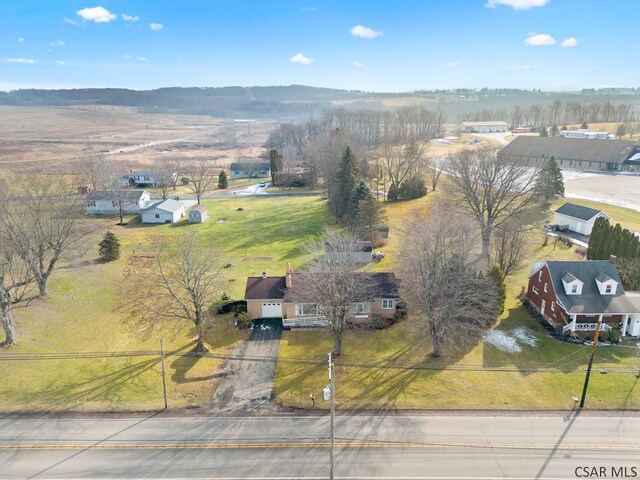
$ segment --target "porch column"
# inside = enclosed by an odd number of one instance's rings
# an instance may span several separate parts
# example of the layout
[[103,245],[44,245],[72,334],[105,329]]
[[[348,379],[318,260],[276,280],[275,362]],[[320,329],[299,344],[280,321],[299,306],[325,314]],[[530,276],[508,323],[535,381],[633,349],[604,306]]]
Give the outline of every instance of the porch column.
[[571,323],[571,331],[574,332],[575,332],[576,327],[576,323],[577,315],[571,315],[572,322]]
[[623,317],[622,323],[623,323],[621,334],[621,336],[625,336],[627,330],[629,314],[624,314]]

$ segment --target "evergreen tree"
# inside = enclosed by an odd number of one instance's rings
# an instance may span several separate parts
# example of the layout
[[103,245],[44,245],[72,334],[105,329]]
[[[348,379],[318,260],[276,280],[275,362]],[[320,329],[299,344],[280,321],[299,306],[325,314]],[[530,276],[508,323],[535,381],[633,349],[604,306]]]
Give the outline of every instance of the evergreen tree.
[[555,158],[552,154],[547,160],[538,175],[535,187],[535,193],[542,198],[545,203],[548,203],[554,199],[559,197],[563,197],[565,193],[562,172]]
[[622,239],[622,235],[623,231],[621,226],[618,222],[612,230],[611,246],[608,255],[615,255],[619,257],[620,253]]
[[281,163],[280,156],[276,148],[270,150],[270,165],[272,184],[273,186],[277,186],[278,177],[277,179],[278,172],[281,168]]
[[543,127],[540,132],[540,137],[549,137],[549,133],[546,127]]
[[556,136],[559,134],[559,130],[557,125],[554,124],[551,128],[549,132],[551,136]]
[[403,182],[398,191],[397,194],[398,197],[404,199],[413,199],[422,197],[427,194],[427,190],[424,181],[424,179],[418,176],[413,176]]
[[336,187],[331,193],[329,197],[329,204],[330,210],[337,218],[343,218],[349,214],[353,192],[357,182],[359,175],[356,158],[350,147],[347,147],[344,153],[335,175],[335,181]]
[[624,124],[620,124],[618,128],[617,129],[616,135],[620,138],[622,138],[626,133],[626,127]]
[[348,214],[348,219],[351,224],[354,225],[358,222],[357,221],[360,204],[363,200],[370,196],[370,191],[368,187],[365,182],[361,180],[356,186],[353,191],[350,202]]
[[99,257],[101,261],[105,262],[115,260],[120,257],[120,244],[115,234],[109,231],[107,231],[99,243]]
[[374,227],[379,224],[383,223],[386,219],[383,206],[370,192],[368,195],[359,202],[356,220],[357,224],[357,229],[362,233],[363,237],[373,241],[374,233]]
[[595,260],[599,258],[600,254],[599,248],[602,244],[602,240],[605,234],[605,231],[608,227],[608,220],[603,217],[598,217],[595,222],[590,236],[588,245],[587,250],[587,259],[591,260]]
[[218,182],[218,188],[220,189],[224,189],[228,188],[228,181],[226,173],[222,170],[219,175]]
[[488,273],[487,277],[494,286],[496,290],[497,308],[497,312],[500,316],[504,311],[506,299],[506,293],[505,276],[504,272],[500,266],[496,264],[494,264]]
[[587,123],[585,122],[587,121],[583,122],[580,128],[583,129],[587,129],[589,128]]
[[562,130],[567,131],[568,129],[566,125],[563,125],[561,129]]

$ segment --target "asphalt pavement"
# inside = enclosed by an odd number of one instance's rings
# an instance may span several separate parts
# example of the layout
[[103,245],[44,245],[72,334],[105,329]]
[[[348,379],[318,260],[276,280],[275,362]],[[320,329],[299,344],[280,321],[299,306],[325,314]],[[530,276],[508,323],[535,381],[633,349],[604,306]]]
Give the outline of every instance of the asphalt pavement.
[[[45,418],[41,419],[7,418],[0,420],[0,478],[119,478],[296,479],[327,478],[329,467],[328,416],[220,417],[169,418],[158,415],[122,418]],[[339,415],[336,424],[336,479],[447,479],[542,478],[547,479],[584,477],[585,468],[605,469],[608,478],[613,478],[624,469],[630,479],[634,469],[640,476],[640,417],[626,414],[476,415],[446,413],[432,416],[390,415]]]

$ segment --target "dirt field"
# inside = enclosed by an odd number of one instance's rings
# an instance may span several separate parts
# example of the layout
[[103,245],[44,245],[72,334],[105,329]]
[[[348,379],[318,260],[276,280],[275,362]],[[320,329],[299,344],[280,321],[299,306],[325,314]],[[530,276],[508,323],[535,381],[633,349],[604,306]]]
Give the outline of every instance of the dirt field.
[[262,146],[276,123],[271,121],[251,121],[251,150],[249,146],[249,128],[247,123],[207,116],[145,114],[132,107],[82,106],[65,108],[25,107],[11,107],[1,106],[0,111],[0,123],[3,127],[0,137],[0,168],[14,171],[43,170],[55,173],[70,173],[74,162],[90,156],[105,156],[122,163],[123,170],[140,168],[161,156],[181,157],[187,160],[212,159],[221,167],[245,157],[259,157],[263,152]]

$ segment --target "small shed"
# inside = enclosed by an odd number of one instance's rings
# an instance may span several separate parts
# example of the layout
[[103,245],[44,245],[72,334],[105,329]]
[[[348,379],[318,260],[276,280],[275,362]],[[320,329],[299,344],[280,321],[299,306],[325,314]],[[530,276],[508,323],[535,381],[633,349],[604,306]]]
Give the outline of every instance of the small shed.
[[189,220],[188,218],[189,223],[201,223],[205,222],[208,218],[208,213],[205,207],[201,205],[196,205],[189,213]]
[[555,224],[567,226],[568,230],[582,234],[587,236],[591,234],[595,221],[598,217],[611,218],[603,212],[598,210],[571,203],[566,203],[555,211]]

